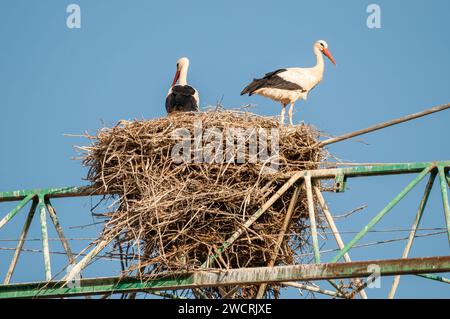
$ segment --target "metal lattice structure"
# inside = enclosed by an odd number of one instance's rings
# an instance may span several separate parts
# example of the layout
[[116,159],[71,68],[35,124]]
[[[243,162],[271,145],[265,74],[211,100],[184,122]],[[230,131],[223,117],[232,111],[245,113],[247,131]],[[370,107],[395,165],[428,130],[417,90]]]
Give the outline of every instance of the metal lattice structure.
[[[26,190],[0,193],[0,202],[18,202],[17,206],[8,213],[0,222],[0,230],[31,201],[31,206],[21,233],[11,262],[3,282],[0,286],[0,298],[25,298],[82,296],[121,293],[148,292],[166,297],[165,291],[209,287],[233,287],[222,297],[233,297],[233,292],[243,285],[260,285],[257,296],[262,297],[268,284],[273,283],[304,289],[334,297],[351,298],[358,294],[363,298],[367,297],[364,290],[370,281],[358,279],[356,286],[349,294],[343,291],[332,281],[337,279],[364,278],[371,275],[369,266],[375,264],[379,266],[379,275],[384,276],[395,276],[388,297],[393,298],[397,289],[401,275],[414,275],[448,284],[450,280],[434,274],[450,272],[450,256],[429,256],[422,258],[408,258],[414,240],[432,189],[436,183],[441,194],[443,211],[446,222],[445,228],[450,242],[450,211],[448,195],[450,184],[450,161],[433,162],[359,165],[331,168],[296,172],[285,176],[279,176],[277,181],[283,184],[275,194],[245,221],[240,229],[224,242],[215,255],[211,255],[204,263],[204,270],[190,272],[161,274],[143,282],[134,278],[113,277],[101,278],[87,278],[79,280],[77,285],[72,285],[73,281],[90,262],[116,238],[107,238],[98,243],[86,254],[81,259],[74,255],[66,238],[51,201],[55,198],[80,197],[106,194],[99,194],[89,187],[76,187]],[[294,189],[285,218],[285,223],[289,223],[293,209],[298,199],[300,188],[304,188],[307,194],[314,259],[314,263],[274,267],[271,263],[267,267],[224,270],[206,268],[210,263],[229,247],[288,190]],[[365,225],[349,242],[344,243],[319,186],[322,181],[333,181],[334,192],[344,192],[349,179],[362,177],[405,174],[415,175],[400,193],[396,196]],[[402,255],[401,259],[379,260],[352,262],[349,255],[350,250],[415,187],[427,177],[428,180]],[[37,211],[39,212],[45,271],[45,280],[40,282],[22,283],[10,283],[24,245],[30,225]],[[73,266],[66,276],[60,280],[54,280],[52,271],[48,239],[47,214],[55,227],[68,259]],[[313,196],[319,200],[320,211],[333,235],[339,249],[335,256],[327,263],[321,263],[321,258]],[[449,108],[450,104],[350,134],[323,142],[326,145],[392,125]],[[302,283],[326,279],[335,287],[336,291],[325,290],[313,285],[309,285]],[[281,229],[277,242],[278,248],[285,235],[285,230]]]
[[[27,203],[32,202],[28,215],[7,274],[0,288],[0,298],[23,297],[50,297],[94,295],[109,293],[128,293],[142,291],[153,292],[214,286],[228,286],[250,284],[264,284],[276,282],[312,290],[316,289],[295,282],[301,281],[328,280],[344,278],[357,278],[369,276],[368,266],[372,264],[380,265],[380,276],[395,276],[390,295],[392,298],[399,282],[399,275],[414,274],[449,284],[449,280],[432,274],[450,271],[450,256],[431,257],[419,259],[411,259],[407,258],[431,191],[437,178],[442,199],[448,235],[450,243],[450,210],[448,198],[450,161],[437,162],[365,165],[361,166],[303,171],[284,177],[284,185],[256,212],[246,221],[242,229],[229,238],[220,249],[218,254],[232,245],[235,240],[256,220],[285,192],[292,188],[305,187],[310,203],[309,208],[315,264],[228,270],[215,270],[207,269],[198,272],[165,274],[144,282],[131,278],[121,278],[117,277],[82,279],[76,287],[67,286],[83,268],[115,238],[105,240],[99,243],[75,265],[66,277],[59,281],[52,281],[51,263],[48,245],[47,224],[46,218],[47,212],[56,229],[70,262],[74,262],[75,258],[65,237],[50,199],[57,198],[94,195],[90,187],[77,187],[7,192],[0,193],[0,202],[17,201],[18,205],[0,221],[0,228],[10,221]],[[335,192],[343,192],[348,179],[366,176],[392,175],[395,174],[416,174],[409,184],[384,208],[348,243],[344,244],[319,188],[315,185],[320,181],[334,179]],[[351,262],[348,252],[411,190],[427,176],[428,182],[405,248],[402,259],[359,262]],[[46,280],[41,282],[11,284],[11,279],[25,241],[30,224],[36,211],[39,209]],[[312,196],[319,198],[322,211],[340,249],[328,264],[321,264]],[[364,298],[363,289],[366,283],[359,286],[352,294],[361,293]],[[338,292],[315,290],[326,294],[344,297]],[[297,191],[290,202],[296,201]]]

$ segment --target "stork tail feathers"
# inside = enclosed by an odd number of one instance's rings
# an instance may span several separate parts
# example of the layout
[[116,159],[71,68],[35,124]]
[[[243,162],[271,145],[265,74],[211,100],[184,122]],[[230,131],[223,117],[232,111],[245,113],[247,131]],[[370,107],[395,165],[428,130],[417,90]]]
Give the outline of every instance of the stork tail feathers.
[[253,81],[242,90],[241,95],[249,94],[250,97],[255,91],[264,86],[263,79],[254,79]]
[[246,87],[244,89],[241,93],[241,95],[248,94],[249,94],[250,97],[255,91],[268,85],[270,86],[271,79],[278,74],[287,71],[286,69],[279,69],[272,72],[267,73],[263,78],[259,79],[255,79]]

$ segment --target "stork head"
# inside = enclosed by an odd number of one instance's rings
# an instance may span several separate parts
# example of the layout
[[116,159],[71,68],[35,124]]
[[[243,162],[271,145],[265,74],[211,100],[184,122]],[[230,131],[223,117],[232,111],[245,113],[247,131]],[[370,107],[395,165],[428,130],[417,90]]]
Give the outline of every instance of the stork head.
[[187,69],[189,66],[189,59],[186,57],[181,57],[177,62],[176,67],[176,71],[174,79],[172,85],[172,87],[176,84],[180,76],[181,72],[183,69]]
[[328,44],[323,40],[319,40],[314,44],[314,48],[318,50],[328,57],[333,64],[336,65],[336,63],[333,57],[328,49]]

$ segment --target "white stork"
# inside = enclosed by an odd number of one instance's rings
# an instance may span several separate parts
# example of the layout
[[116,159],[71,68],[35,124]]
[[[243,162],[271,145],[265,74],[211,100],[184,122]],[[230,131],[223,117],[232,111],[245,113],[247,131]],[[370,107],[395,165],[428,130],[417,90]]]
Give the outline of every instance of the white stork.
[[177,68],[175,76],[171,87],[168,92],[166,99],[166,109],[168,114],[175,112],[190,112],[199,110],[199,96],[197,90],[191,86],[187,84],[187,74],[189,66],[189,62],[188,58],[184,57],[177,60]]
[[317,64],[311,68],[289,68],[281,69],[268,73],[262,79],[253,79],[255,80],[242,90],[241,95],[248,94],[250,95],[257,94],[270,98],[275,101],[281,102],[282,106],[282,111],[280,117],[281,124],[284,124],[285,109],[290,102],[289,115],[290,124],[293,125],[292,117],[294,105],[297,100],[302,99],[306,100],[308,94],[316,85],[320,83],[323,77],[324,69],[324,63],[323,54],[327,56],[334,65],[337,65],[329,50],[326,41],[320,40],[314,44],[313,49],[317,59]]

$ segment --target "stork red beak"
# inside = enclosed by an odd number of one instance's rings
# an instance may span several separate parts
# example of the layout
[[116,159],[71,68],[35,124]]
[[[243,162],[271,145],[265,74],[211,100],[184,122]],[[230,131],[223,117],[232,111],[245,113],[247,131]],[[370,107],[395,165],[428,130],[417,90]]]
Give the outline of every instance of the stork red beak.
[[333,57],[330,52],[327,48],[324,48],[322,52],[325,54],[323,55],[326,55],[335,66],[336,64],[336,63]]
[[176,85],[174,84],[176,84],[178,80],[180,75],[180,71],[178,69],[175,74],[174,81],[173,79],[172,87]]

